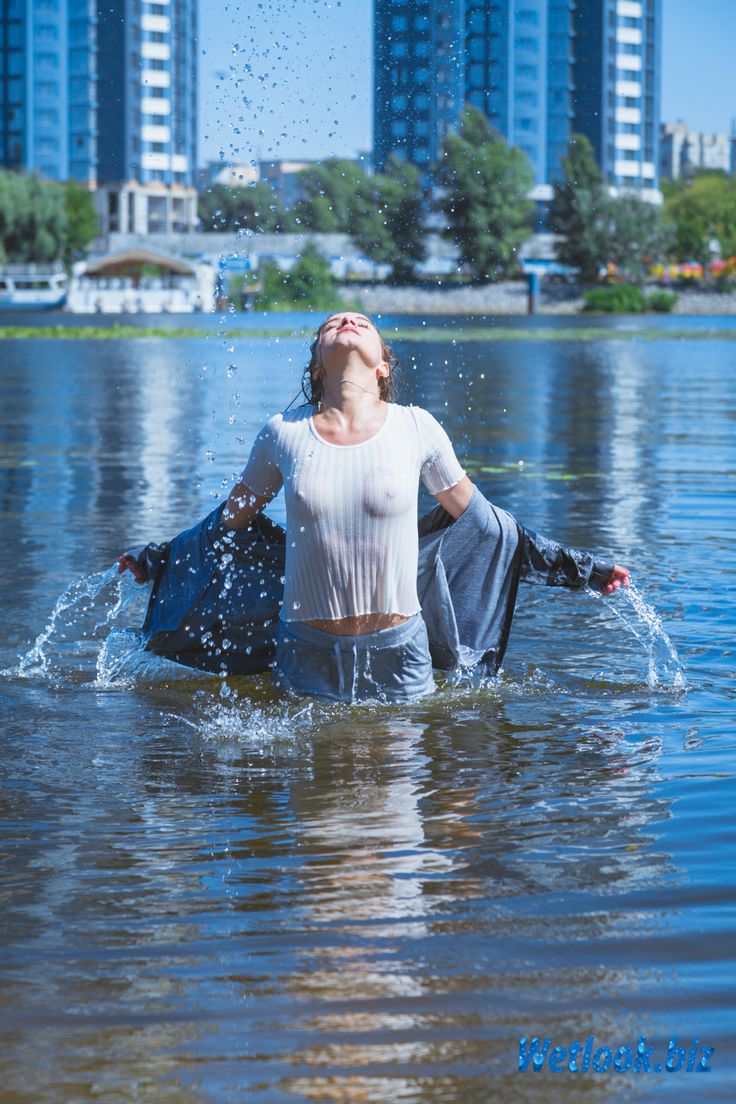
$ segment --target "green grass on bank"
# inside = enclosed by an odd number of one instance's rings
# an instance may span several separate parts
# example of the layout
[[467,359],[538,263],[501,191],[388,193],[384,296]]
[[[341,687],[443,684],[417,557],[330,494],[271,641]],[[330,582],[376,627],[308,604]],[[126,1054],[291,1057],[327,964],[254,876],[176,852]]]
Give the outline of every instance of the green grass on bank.
[[[733,328],[715,329],[706,327],[689,329],[633,327],[629,329],[604,326],[595,327],[519,328],[504,326],[475,328],[426,326],[402,326],[395,329],[387,328],[382,331],[390,341],[459,343],[464,342],[538,341],[553,342],[565,341],[698,340],[711,339],[736,340],[736,318]],[[269,328],[236,329],[232,328],[214,330],[190,326],[168,328],[116,325],[108,327],[59,325],[45,326],[0,326],[0,339],[112,340],[117,339],[185,339],[218,338],[235,339],[311,338],[315,331],[309,327],[289,330]]]

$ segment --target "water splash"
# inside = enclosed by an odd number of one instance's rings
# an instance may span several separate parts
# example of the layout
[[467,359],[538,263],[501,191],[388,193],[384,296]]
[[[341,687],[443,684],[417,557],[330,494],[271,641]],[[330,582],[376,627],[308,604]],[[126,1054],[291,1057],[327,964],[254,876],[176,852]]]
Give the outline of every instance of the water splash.
[[3,672],[4,675],[25,678],[47,678],[52,676],[54,663],[64,651],[80,657],[88,643],[95,643],[104,635],[100,653],[105,649],[111,628],[120,615],[139,596],[130,581],[118,574],[116,564],[107,569],[85,576],[70,583],[58,599],[43,630],[36,638],[32,647],[21,657],[16,667]]
[[[648,664],[647,685],[653,689],[673,689],[679,691],[687,688],[684,672],[675,648],[663,626],[661,619],[652,605],[648,603],[634,585],[619,589],[613,598],[606,598],[606,608],[616,616],[642,645],[646,652]],[[601,593],[589,589],[587,593],[602,601]],[[630,605],[630,611],[622,607],[622,603]]]

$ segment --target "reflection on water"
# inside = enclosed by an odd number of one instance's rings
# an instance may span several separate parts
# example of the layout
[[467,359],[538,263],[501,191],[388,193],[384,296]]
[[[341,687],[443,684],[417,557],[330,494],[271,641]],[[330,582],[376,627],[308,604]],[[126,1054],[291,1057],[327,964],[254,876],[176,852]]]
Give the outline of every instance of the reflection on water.
[[680,1099],[729,1099],[734,1030],[730,948],[734,904],[732,598],[734,376],[730,343],[629,342],[404,346],[404,401],[421,401],[442,419],[483,491],[538,530],[627,562],[685,664],[687,689],[678,691],[670,658],[632,617],[636,604],[528,587],[522,596],[503,675],[482,685],[442,683],[436,696],[415,706],[347,707],[278,698],[267,677],[225,680],[181,669],[142,651],[139,633],[146,594],[108,567],[124,546],[170,536],[207,511],[242,464],[258,424],[292,397],[306,351],[298,340],[223,342],[216,334],[186,342],[4,343],[1,496],[9,559],[2,570],[4,676],[2,963],[3,1100],[238,1102],[246,1099],[392,1102],[644,1099],[660,1091],[657,1076],[516,1073],[520,1035],[551,1035],[562,1046],[593,1033],[602,1045],[694,1037],[716,1048],[705,1091],[682,1074],[666,1076],[667,1094]]

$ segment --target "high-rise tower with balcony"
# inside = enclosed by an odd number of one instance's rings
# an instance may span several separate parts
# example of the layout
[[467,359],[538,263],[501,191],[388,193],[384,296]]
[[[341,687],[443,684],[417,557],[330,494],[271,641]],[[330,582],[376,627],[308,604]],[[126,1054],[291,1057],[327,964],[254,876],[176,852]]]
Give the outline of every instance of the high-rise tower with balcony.
[[661,0],[586,0],[578,5],[575,14],[576,45],[575,62],[574,130],[589,137],[608,183],[617,188],[632,188],[658,197],[658,154],[660,99]]
[[196,0],[105,0],[99,4],[98,23],[99,63],[98,97],[99,153],[99,201],[104,230],[144,234],[188,230],[196,221],[196,193],[195,189],[197,96],[196,75]]

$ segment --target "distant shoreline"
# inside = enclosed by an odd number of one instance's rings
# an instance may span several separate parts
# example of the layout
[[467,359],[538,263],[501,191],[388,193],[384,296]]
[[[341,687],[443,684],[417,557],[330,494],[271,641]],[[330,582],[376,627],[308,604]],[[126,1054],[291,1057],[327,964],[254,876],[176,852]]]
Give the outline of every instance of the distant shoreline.
[[[385,285],[339,284],[338,292],[345,300],[356,303],[368,313],[415,314],[426,316],[436,314],[519,316],[528,314],[528,283],[524,280],[490,284],[425,288],[406,286],[393,287]],[[711,290],[672,287],[678,297],[672,315],[736,315],[736,291],[723,293]],[[537,315],[592,316],[583,312],[582,288],[574,285],[548,284],[542,281],[537,304]]]

